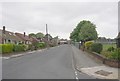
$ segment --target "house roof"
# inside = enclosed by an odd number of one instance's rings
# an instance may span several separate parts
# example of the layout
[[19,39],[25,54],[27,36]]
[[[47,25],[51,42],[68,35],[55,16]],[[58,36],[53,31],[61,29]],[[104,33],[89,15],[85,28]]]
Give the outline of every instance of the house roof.
[[18,33],[14,33],[23,40],[26,41],[31,41],[30,37],[26,35],[24,37],[24,34]]
[[0,41],[3,37],[3,39],[8,39],[9,40],[10,39],[14,41],[22,41],[22,39],[20,39],[17,35],[16,37],[15,33],[9,31],[5,31],[5,35],[3,32],[4,31],[0,29],[0,34],[1,32],[0,37],[1,38]]
[[30,37],[32,43],[33,42],[39,42],[39,40],[38,39],[34,37]]

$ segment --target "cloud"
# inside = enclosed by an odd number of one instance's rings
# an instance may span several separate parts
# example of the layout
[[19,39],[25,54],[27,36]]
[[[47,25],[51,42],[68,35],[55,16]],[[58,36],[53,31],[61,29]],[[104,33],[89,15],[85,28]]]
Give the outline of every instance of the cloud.
[[105,36],[111,38],[117,37],[116,36],[118,32],[118,22],[117,20],[118,16],[117,6],[117,2],[36,2],[38,3],[32,2],[8,2],[6,3],[2,3],[2,13],[3,20],[2,18],[3,23],[7,28],[7,29],[12,31],[15,32],[24,32],[24,31],[28,33],[35,32],[41,32],[45,33],[45,24],[48,24],[49,33],[53,35],[54,36],[58,35],[59,36],[62,38],[69,38],[69,35],[79,22],[83,20],[89,20],[96,24],[98,33],[99,33],[99,36]]

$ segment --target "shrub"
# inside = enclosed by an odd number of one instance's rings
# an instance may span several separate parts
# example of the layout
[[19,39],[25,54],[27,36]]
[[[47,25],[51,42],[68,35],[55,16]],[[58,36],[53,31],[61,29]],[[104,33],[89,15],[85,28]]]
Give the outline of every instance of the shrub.
[[115,50],[111,55],[111,59],[119,60],[120,62],[120,48],[119,48],[115,49]]
[[38,43],[36,47],[39,48],[45,48],[46,46],[47,45],[43,42],[39,42],[41,43]]
[[99,53],[102,51],[103,47],[104,46],[100,43],[93,43],[91,46],[91,51],[93,51]]
[[93,43],[93,41],[87,41],[89,42],[85,42],[85,45],[86,49],[90,49],[90,48]]
[[2,53],[12,53],[13,51],[13,44],[2,44]]
[[112,52],[116,49],[114,47],[110,47],[106,50]]
[[29,49],[29,46],[24,44],[22,46],[25,52],[26,51]]
[[33,49],[32,46],[34,45],[30,44],[28,46],[28,50],[32,50]]
[[112,54],[111,56],[112,52],[108,51],[104,51],[106,50],[102,51],[101,53],[104,57],[110,59],[108,58],[112,58]]
[[24,46],[22,45],[13,45],[13,51],[15,52],[19,52],[24,51]]

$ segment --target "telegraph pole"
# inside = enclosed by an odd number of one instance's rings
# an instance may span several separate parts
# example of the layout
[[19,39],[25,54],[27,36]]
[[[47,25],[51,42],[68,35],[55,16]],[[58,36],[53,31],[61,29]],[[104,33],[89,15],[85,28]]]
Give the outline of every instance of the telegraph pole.
[[49,48],[49,38],[47,25],[46,23],[46,29],[47,41],[47,48]]

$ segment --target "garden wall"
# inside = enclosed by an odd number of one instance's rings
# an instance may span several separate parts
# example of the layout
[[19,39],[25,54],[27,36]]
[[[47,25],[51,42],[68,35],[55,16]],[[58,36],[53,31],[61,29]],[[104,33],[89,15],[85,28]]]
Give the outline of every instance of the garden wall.
[[87,50],[85,51],[89,52],[89,55],[90,53],[93,57],[94,55],[94,58],[100,61],[104,64],[112,67],[119,68],[120,68],[120,61],[109,59],[107,59],[101,55],[97,53],[88,51]]

